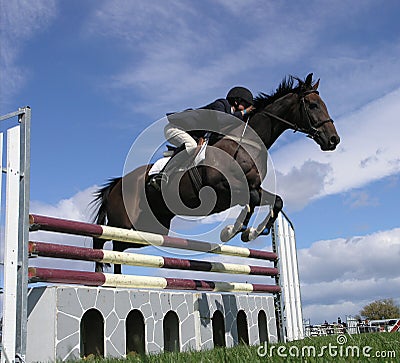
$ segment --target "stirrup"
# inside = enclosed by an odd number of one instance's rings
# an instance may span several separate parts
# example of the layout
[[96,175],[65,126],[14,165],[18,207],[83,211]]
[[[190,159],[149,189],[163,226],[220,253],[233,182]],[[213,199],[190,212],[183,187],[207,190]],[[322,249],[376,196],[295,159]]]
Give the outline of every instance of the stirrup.
[[157,191],[161,191],[161,184],[164,183],[168,183],[169,177],[166,173],[162,172],[159,173],[151,177],[150,182],[149,180],[149,185],[156,189]]

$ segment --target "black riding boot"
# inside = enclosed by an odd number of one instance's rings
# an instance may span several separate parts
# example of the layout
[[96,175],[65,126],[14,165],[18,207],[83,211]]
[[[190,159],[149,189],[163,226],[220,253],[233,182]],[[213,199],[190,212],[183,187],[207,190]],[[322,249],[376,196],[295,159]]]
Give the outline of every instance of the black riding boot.
[[189,151],[185,149],[180,152],[172,157],[167,163],[164,167],[162,171],[155,175],[150,178],[148,184],[157,190],[157,191],[161,191],[161,183],[167,184],[172,174],[178,172],[185,172],[193,166],[194,159],[196,152],[193,158],[194,151]]
[[153,175],[150,179],[148,183],[148,185],[152,187],[158,191],[161,191],[161,184],[164,183],[168,183],[169,176],[166,172],[162,171],[157,174]]

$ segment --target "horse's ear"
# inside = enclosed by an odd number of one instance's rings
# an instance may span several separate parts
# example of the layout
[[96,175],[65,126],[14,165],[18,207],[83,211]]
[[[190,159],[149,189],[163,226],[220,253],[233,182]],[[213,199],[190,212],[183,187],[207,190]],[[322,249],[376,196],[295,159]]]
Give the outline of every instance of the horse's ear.
[[313,90],[317,91],[316,90],[318,89],[320,81],[320,79],[316,80],[318,81],[313,85]]
[[306,87],[310,87],[311,89],[312,85],[312,81],[313,73],[309,73],[311,74],[308,74],[305,81],[305,85]]

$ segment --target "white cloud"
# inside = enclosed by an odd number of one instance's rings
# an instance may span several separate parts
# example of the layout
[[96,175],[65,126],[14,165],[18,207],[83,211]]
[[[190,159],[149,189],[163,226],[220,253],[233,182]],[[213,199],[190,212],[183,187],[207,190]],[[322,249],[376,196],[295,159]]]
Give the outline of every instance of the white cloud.
[[373,197],[368,193],[365,191],[351,191],[349,197],[344,203],[352,208],[357,208],[369,206],[375,206],[379,205],[379,202],[377,198]]
[[38,0],[34,1],[24,0],[16,0],[12,1],[1,1],[1,8],[0,37],[0,48],[1,46],[0,58],[1,86],[2,88],[0,104],[2,108],[7,103],[11,97],[19,91],[24,85],[29,72],[29,68],[25,68],[22,63],[18,58],[25,43],[39,32],[46,28],[55,17],[56,13],[56,2],[53,0]]
[[330,280],[334,275],[336,279],[342,280],[345,279],[362,278],[367,279],[373,276],[374,278],[391,277],[395,277],[399,275],[398,260],[400,256],[400,227],[389,231],[379,232],[365,236],[347,239],[339,239],[315,242],[307,249],[303,249],[299,251],[299,257],[307,262],[301,272],[306,282],[325,281]]
[[326,319],[329,321],[340,316],[358,314],[360,309],[368,303],[381,298],[391,298],[400,299],[399,293],[400,289],[400,271],[398,267],[398,262],[400,258],[400,228],[378,232],[368,235],[344,239],[338,239],[315,242],[308,248],[298,250],[298,257],[300,273],[302,298],[305,317],[311,317],[313,322],[322,322]]
[[31,201],[30,206],[31,213],[35,214],[39,214],[56,217],[67,219],[77,220],[81,221],[90,222],[91,217],[91,212],[89,204],[94,199],[93,194],[98,188],[97,186],[93,186],[79,192],[70,198],[61,200],[55,205],[44,203],[37,201]]
[[276,172],[278,192],[284,194],[284,201],[288,203],[290,210],[300,210],[308,204],[310,200],[319,195],[323,190],[324,186],[324,182],[332,170],[331,166],[327,163],[322,163],[310,160],[306,160],[300,167],[293,166],[291,170],[286,174],[283,174],[278,171]]

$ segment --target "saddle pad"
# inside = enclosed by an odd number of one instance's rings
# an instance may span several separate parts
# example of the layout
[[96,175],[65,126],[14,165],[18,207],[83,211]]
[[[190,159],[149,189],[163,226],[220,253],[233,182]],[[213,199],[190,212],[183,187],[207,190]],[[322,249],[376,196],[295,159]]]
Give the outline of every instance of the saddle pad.
[[153,165],[148,173],[149,177],[150,176],[160,173],[163,169],[167,163],[171,158],[172,157],[164,157],[159,159],[153,164]]

